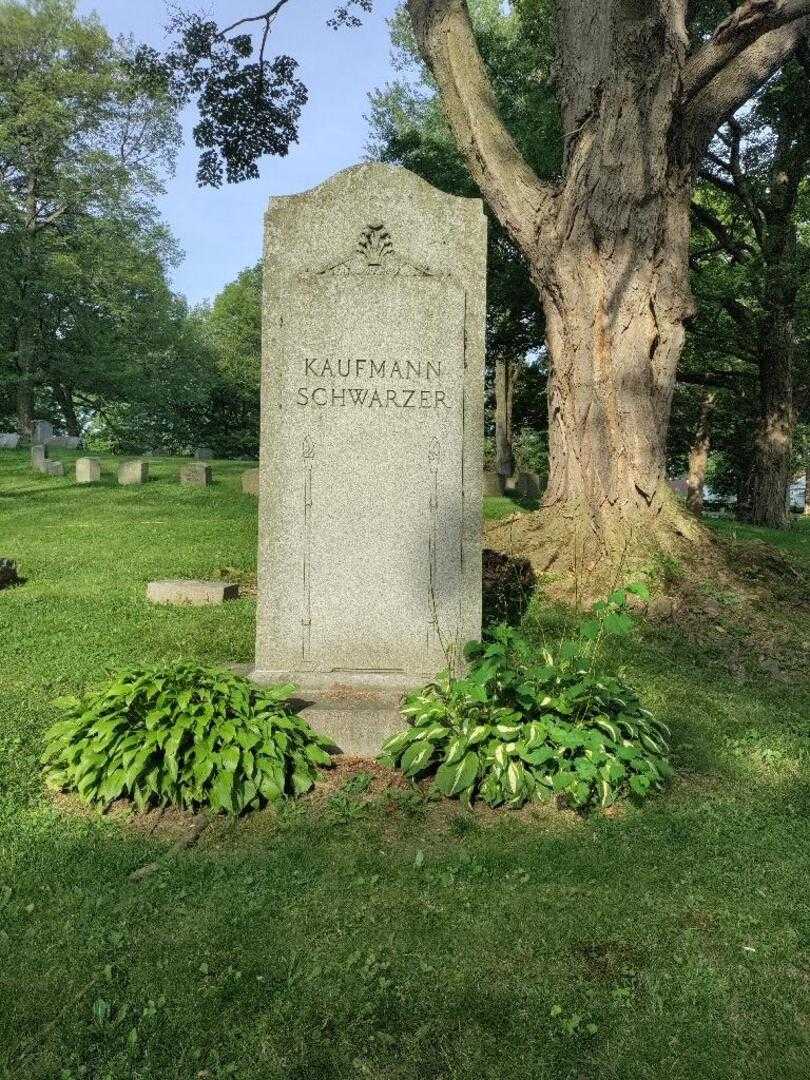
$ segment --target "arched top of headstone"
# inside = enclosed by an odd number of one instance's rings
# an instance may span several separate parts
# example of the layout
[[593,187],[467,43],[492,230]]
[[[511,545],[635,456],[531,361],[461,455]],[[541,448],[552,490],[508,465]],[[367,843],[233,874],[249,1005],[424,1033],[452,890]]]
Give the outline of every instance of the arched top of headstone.
[[266,219],[266,252],[281,271],[287,264],[295,274],[315,274],[423,276],[465,278],[466,272],[477,273],[480,257],[480,241],[486,227],[482,200],[446,194],[405,168],[382,163],[370,163],[350,167],[308,191],[296,195],[270,198]]

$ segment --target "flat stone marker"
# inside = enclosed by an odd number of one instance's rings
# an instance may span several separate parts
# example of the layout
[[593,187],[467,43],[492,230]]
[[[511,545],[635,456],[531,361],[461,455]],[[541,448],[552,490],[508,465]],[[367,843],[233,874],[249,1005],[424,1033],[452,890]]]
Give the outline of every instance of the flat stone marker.
[[241,489],[244,494],[258,496],[259,490],[259,468],[245,470],[241,475]]
[[45,460],[43,471],[46,475],[53,476],[64,476],[64,464],[60,461]]
[[75,480],[77,484],[88,484],[100,481],[101,477],[101,463],[99,459],[91,457],[78,458],[75,464]]
[[0,433],[0,449],[16,449],[19,444],[20,436],[15,433]]
[[157,604],[201,606],[220,604],[227,600],[236,599],[240,593],[238,584],[228,582],[187,579],[168,579],[148,583],[147,589],[147,599]]
[[121,485],[133,485],[142,484],[146,482],[148,478],[148,463],[140,460],[134,460],[120,464],[118,472],[118,483]]
[[181,484],[191,486],[209,486],[212,481],[212,469],[210,465],[200,462],[196,462],[182,467],[180,471],[180,480]]
[[374,163],[346,170],[309,193],[271,200],[266,219],[256,661],[252,676],[257,682],[294,681],[317,702],[306,716],[346,752],[375,752],[387,733],[404,725],[397,708],[398,693],[436,676],[481,629],[481,503],[486,227],[481,201],[445,195],[403,168]]
[[199,461],[207,461],[214,457],[213,451],[207,447],[198,447],[195,451],[195,458]]
[[47,449],[43,444],[31,445],[30,451],[32,468],[40,472],[46,472],[45,468],[47,459]]

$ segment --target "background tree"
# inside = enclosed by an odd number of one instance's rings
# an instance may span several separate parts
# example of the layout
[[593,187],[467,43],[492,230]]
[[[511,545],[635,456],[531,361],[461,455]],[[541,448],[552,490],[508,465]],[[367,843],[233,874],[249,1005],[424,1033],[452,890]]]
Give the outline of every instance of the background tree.
[[170,166],[178,135],[175,113],[177,104],[164,81],[135,65],[132,50],[128,43],[114,43],[96,18],[77,19],[73,0],[6,0],[0,4],[0,218],[6,259],[1,272],[7,300],[3,332],[8,366],[4,383],[14,382],[18,430],[23,434],[31,432],[35,394],[54,358],[45,363],[40,312],[42,285],[70,230],[82,229],[88,219],[131,217],[159,188],[157,171]]
[[[665,482],[666,439],[677,368],[694,303],[689,286],[690,203],[696,173],[715,131],[779,71],[809,30],[810,0],[745,0],[707,34],[694,16],[716,5],[694,5],[688,16],[683,0],[559,0],[553,5],[555,57],[552,73],[542,73],[557,100],[565,140],[560,178],[551,181],[534,171],[499,108],[493,78],[481,56],[465,0],[407,0],[419,49],[438,87],[446,117],[472,177],[492,211],[525,258],[545,311],[550,368],[549,399],[550,476],[542,511],[524,524],[524,541],[538,567],[601,569],[647,555],[651,548],[708,539],[676,505]],[[544,0],[515,0],[514,9],[530,35],[548,10]],[[239,20],[260,27],[263,50],[274,19],[288,0],[281,0],[271,10]],[[345,0],[334,20],[342,23],[371,8],[370,0]]]
[[[494,467],[504,477],[513,473],[516,452],[515,439],[526,422],[535,431],[547,431],[546,410],[537,408],[545,393],[546,367],[539,356],[545,335],[544,321],[526,260],[508,234],[490,212],[488,235],[487,312],[486,343],[487,427],[494,435]],[[394,64],[399,76],[394,82],[371,94],[369,154],[376,159],[404,165],[442,190],[468,198],[479,194],[444,116],[437,90],[419,54],[407,13],[402,8],[390,22]],[[513,11],[505,12],[496,0],[477,0],[473,8],[477,36],[493,77],[500,106],[509,114],[512,129],[519,132],[525,150],[538,172],[551,177],[558,170],[563,150],[559,119],[550,91],[537,76],[538,53],[548,53],[548,19],[542,23],[543,33],[527,37],[525,24]],[[527,464],[538,465],[536,456]]]
[[696,204],[697,222],[714,239],[724,258],[738,266],[739,291],[736,297],[724,296],[724,304],[747,359],[755,365],[759,385],[758,402],[743,504],[747,518],[756,523],[778,528],[787,522],[787,488],[795,465],[791,449],[797,415],[793,375],[798,362],[805,368],[807,355],[799,352],[801,313],[807,308],[810,250],[799,234],[799,223],[809,221],[808,167],[810,163],[810,51],[805,43],[777,79],[764,87],[747,110],[719,130],[700,175],[715,191],[716,212],[703,202]]

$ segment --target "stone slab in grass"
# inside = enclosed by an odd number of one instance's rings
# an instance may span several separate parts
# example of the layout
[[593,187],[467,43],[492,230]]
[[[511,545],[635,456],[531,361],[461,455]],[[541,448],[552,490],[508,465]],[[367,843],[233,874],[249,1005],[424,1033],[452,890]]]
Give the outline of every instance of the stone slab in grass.
[[101,478],[101,461],[97,458],[87,457],[77,459],[75,466],[75,480],[77,484],[86,484],[98,482]]
[[136,485],[145,483],[148,478],[148,463],[141,460],[134,460],[120,464],[118,472],[118,483],[121,485]]
[[180,481],[182,485],[191,486],[199,486],[203,487],[211,485],[212,479],[212,469],[210,465],[202,462],[196,462],[183,466],[180,471]]
[[30,449],[31,465],[34,470],[45,473],[45,467],[47,459],[47,449],[45,445],[41,444],[33,444]]
[[253,468],[244,471],[241,475],[241,485],[242,493],[247,495],[258,496],[259,484],[259,468]]
[[42,470],[46,475],[58,477],[64,476],[64,464],[60,461],[45,460]]
[[167,579],[148,583],[147,589],[147,599],[156,604],[188,606],[200,606],[221,604],[225,601],[239,598],[239,584],[229,582],[192,579]]

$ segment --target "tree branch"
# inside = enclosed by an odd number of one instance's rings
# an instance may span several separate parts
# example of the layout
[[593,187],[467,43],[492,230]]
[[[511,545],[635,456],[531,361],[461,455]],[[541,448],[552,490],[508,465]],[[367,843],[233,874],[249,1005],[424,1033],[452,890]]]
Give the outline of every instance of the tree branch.
[[739,389],[739,380],[750,381],[756,377],[752,372],[708,372],[696,373],[678,372],[676,381],[681,384],[720,387],[731,389]]
[[707,208],[694,200],[691,204],[691,209],[698,222],[710,231],[730,257],[737,263],[744,263],[752,253],[751,248],[743,242],[737,242],[723,222]]
[[290,0],[278,0],[268,11],[258,15],[242,18],[229,26],[221,30],[218,36],[222,38],[231,31],[241,26],[256,22],[265,22],[265,28],[264,37],[266,38],[272,23],[280,11]]
[[683,91],[685,104],[706,87],[719,72],[750,45],[768,32],[810,15],[810,0],[746,0],[718,25],[710,39],[696,51],[687,64],[684,74]]
[[407,0],[419,50],[440,89],[441,101],[458,146],[479,189],[498,219],[525,254],[536,260],[550,246],[552,227],[552,187],[540,180],[526,162],[500,117],[492,85],[476,43],[466,0]]
[[798,48],[802,40],[810,31],[810,17],[804,16],[763,34],[732,57],[698,93],[694,94],[684,110],[685,133],[691,148],[694,160],[699,161],[718,127],[755,93],[785,62]]

